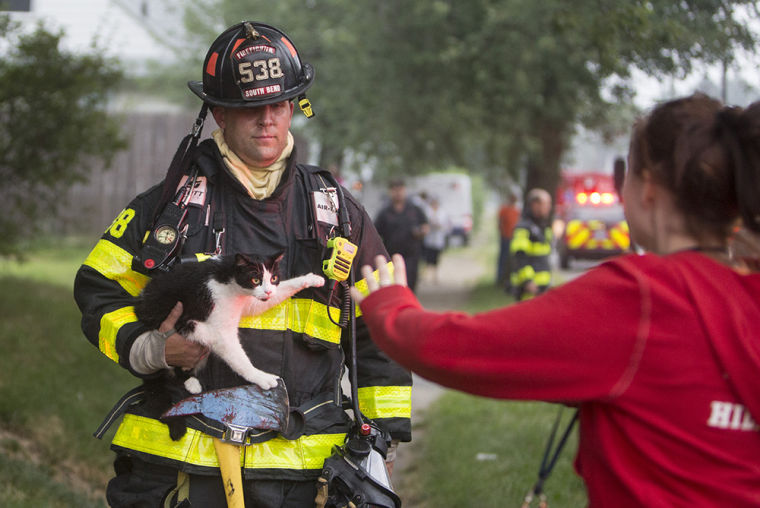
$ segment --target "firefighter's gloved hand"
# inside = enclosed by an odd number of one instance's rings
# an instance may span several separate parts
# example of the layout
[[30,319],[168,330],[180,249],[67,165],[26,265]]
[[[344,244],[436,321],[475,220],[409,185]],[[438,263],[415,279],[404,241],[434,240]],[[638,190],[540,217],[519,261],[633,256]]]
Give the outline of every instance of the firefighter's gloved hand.
[[178,302],[160,326],[158,330],[153,330],[144,333],[136,339],[130,351],[130,364],[133,370],[144,375],[152,374],[160,370],[176,366],[189,369],[193,367],[208,354],[207,349],[196,343],[187,340],[182,336],[174,331],[174,327],[182,312],[182,304]]
[[[405,264],[403,258],[400,254],[394,254],[392,258],[394,273],[392,279],[388,267],[387,260],[384,256],[380,255],[375,258],[378,276],[376,280],[373,272],[373,268],[369,265],[362,266],[361,273],[367,283],[368,295],[376,291],[383,287],[394,285],[407,286],[407,282]],[[350,290],[352,296],[357,304],[361,303],[365,297],[357,288],[353,287]]]
[[181,315],[183,310],[181,302],[177,302],[175,306],[159,327],[158,332],[165,337],[165,361],[167,365],[181,368],[189,370],[196,366],[201,360],[207,356],[209,352],[207,348],[195,342],[189,341],[174,330],[174,326]]

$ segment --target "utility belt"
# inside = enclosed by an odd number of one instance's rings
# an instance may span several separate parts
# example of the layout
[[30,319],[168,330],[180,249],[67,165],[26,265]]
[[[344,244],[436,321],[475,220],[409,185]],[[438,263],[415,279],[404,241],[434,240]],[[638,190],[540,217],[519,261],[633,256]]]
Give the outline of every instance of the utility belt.
[[[341,403],[336,403],[334,392],[325,392],[296,407],[289,407],[286,429],[280,431],[259,429],[228,424],[197,414],[185,417],[185,423],[188,427],[228,443],[245,446],[270,440],[279,435],[288,440],[295,440],[306,434],[314,434],[337,423],[350,422]],[[101,439],[114,422],[125,413],[139,413],[139,407],[146,399],[145,388],[141,385],[127,392],[113,407],[93,434],[96,438]]]

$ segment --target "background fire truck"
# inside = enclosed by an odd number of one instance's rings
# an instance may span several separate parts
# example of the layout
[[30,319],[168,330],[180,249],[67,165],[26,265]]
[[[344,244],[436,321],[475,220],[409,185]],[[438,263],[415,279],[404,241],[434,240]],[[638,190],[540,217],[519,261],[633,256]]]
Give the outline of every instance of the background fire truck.
[[557,248],[561,268],[566,269],[570,267],[570,261],[577,259],[587,259],[596,260],[626,252],[630,250],[630,239],[628,227],[624,217],[622,205],[615,189],[613,175],[595,172],[575,173],[564,172],[562,176],[556,198],[556,216],[564,226],[563,233],[559,235]]

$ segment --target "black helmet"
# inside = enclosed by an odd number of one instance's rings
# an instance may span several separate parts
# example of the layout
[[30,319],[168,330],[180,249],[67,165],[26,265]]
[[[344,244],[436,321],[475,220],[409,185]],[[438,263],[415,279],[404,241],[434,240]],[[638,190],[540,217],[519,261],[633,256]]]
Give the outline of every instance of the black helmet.
[[298,97],[302,109],[309,108],[305,113],[310,116],[310,105],[303,95],[313,82],[314,72],[312,65],[301,61],[297,50],[284,33],[274,27],[254,21],[245,21],[232,26],[218,36],[211,46],[205,58],[203,68],[203,81],[188,81],[189,88],[205,102],[213,106],[232,107],[256,107]]

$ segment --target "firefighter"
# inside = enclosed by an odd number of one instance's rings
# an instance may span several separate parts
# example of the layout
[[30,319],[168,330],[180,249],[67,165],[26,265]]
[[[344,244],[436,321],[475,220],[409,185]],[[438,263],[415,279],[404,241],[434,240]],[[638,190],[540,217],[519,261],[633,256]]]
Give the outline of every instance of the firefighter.
[[528,192],[522,217],[515,227],[510,247],[512,262],[510,280],[516,300],[527,300],[545,291],[549,286],[551,279],[550,263],[549,258],[552,246],[552,230],[549,222],[552,203],[550,194],[543,189],[535,188]]
[[[313,84],[314,71],[283,32],[265,24],[251,21],[236,24],[219,35],[204,58],[202,80],[187,85],[204,103],[199,120],[209,107],[220,129],[183,155],[178,150],[180,172],[136,197],[106,230],[77,273],[74,289],[86,337],[106,356],[139,378],[150,378],[168,367],[192,368],[206,352],[171,330],[178,313],[173,311],[158,330],[150,330],[136,319],[132,305],[136,296],[161,266],[201,253],[227,254],[251,251],[266,257],[284,251],[280,269],[282,279],[311,272],[321,273],[328,242],[337,232],[340,211],[347,211],[351,242],[359,246],[355,261],[357,267],[386,252],[374,226],[361,205],[347,191],[335,192],[337,184],[326,170],[298,163],[290,127],[296,101],[307,116],[314,114],[304,92]],[[303,419],[300,428],[279,434],[271,431],[251,437],[240,453],[245,501],[249,507],[313,506],[322,465],[335,445],[342,445],[352,422],[342,406],[341,378],[349,358],[349,327],[342,328],[329,316],[338,314],[341,296],[329,283],[322,288],[308,288],[264,315],[241,319],[239,335],[243,347],[256,366],[283,378],[291,405]],[[128,407],[113,439],[115,477],[109,482],[106,493],[109,506],[225,506],[225,493],[210,430],[193,418],[186,418],[187,432],[178,440],[172,440],[166,427],[143,401]],[[410,440],[411,375],[375,347],[361,318],[356,319],[357,394],[362,413],[390,435],[395,443]],[[164,260],[145,251],[155,237],[168,244],[176,239],[157,227],[172,205],[164,203],[192,176],[193,180],[191,197],[175,230],[180,237],[175,251]],[[198,376],[206,391],[244,384],[225,363],[212,355]],[[395,452],[393,446],[386,457],[390,467]]]

